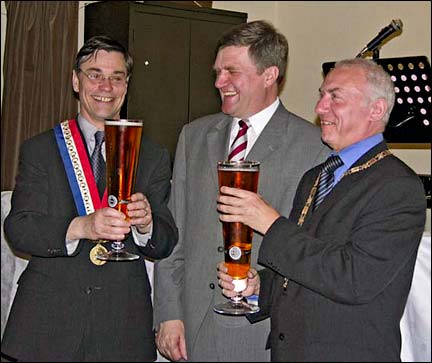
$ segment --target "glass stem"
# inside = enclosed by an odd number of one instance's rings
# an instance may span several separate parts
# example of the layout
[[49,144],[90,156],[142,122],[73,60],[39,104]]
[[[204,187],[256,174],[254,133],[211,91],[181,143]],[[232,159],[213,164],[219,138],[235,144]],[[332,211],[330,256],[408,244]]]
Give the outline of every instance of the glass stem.
[[112,247],[115,252],[117,252],[123,250],[124,246],[124,243],[120,241],[116,241],[112,243]]
[[239,294],[233,297],[231,297],[232,302],[235,303],[239,303],[243,298],[243,296]]

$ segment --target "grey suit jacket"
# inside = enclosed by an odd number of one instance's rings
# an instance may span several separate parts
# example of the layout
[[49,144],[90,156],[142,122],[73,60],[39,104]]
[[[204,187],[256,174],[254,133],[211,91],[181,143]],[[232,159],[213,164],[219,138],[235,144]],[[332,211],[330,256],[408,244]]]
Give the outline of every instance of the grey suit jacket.
[[[190,360],[235,360],[236,354],[246,359],[255,346],[262,351],[263,355],[249,358],[258,361],[266,357],[265,342],[270,329],[267,321],[259,325],[252,325],[243,317],[225,317],[212,312],[213,303],[225,300],[217,283],[216,264],[224,259],[222,233],[222,228],[216,208],[216,198],[218,194],[217,161],[227,159],[229,137],[232,118],[221,113],[204,117],[186,125],[180,135],[175,159],[171,197],[169,205],[179,229],[179,242],[171,256],[155,264],[155,326],[166,320],[180,319],[185,322],[188,356]],[[289,214],[297,185],[304,172],[326,158],[329,149],[321,143],[319,128],[289,112],[281,104],[249,152],[247,159],[261,161],[258,192],[283,215]],[[255,233],[253,240],[252,267],[257,268],[257,255],[262,237]],[[231,345],[235,351],[227,351]]]
[[[335,362],[364,361],[384,362],[400,360],[400,331],[399,326],[410,287],[419,243],[424,229],[426,205],[422,183],[412,170],[394,156],[388,156],[366,169],[344,177],[314,212],[310,211],[302,227],[297,226],[298,219],[320,168],[314,168],[305,175],[300,184],[289,220],[281,217],[269,228],[259,252],[259,262],[270,268],[261,271],[262,277],[260,296],[262,311],[252,318],[271,315],[272,326],[270,340],[273,361]],[[386,148],[384,141],[364,155],[354,166],[361,165]],[[283,287],[283,275],[290,279],[287,288]]]

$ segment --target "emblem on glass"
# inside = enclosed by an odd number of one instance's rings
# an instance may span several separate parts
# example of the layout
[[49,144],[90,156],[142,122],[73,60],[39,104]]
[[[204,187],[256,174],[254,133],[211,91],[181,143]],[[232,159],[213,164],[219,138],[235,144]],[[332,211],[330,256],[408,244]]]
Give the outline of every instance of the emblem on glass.
[[[253,230],[246,225],[240,222],[223,222],[224,256],[225,265],[227,266],[229,275],[233,278],[234,289],[238,294],[245,289],[247,285],[247,273],[250,268],[252,245]],[[256,161],[220,161],[218,164],[218,171],[219,187],[226,186],[243,189],[257,193],[260,163]],[[259,306],[248,304],[240,293],[236,296],[231,298],[228,302],[220,304],[214,306],[214,311],[221,314],[234,315],[243,315],[249,313],[255,313],[259,311]]]
[[[118,120],[105,119],[105,126],[106,173],[107,177],[106,181],[108,198],[108,205],[122,212],[127,215],[127,206],[134,188],[138,158],[140,150],[143,122],[139,120],[122,119]],[[111,245],[111,251],[99,254],[96,256],[99,260],[106,261],[126,261],[138,259],[138,255],[130,253],[126,251],[123,241],[113,241]]]

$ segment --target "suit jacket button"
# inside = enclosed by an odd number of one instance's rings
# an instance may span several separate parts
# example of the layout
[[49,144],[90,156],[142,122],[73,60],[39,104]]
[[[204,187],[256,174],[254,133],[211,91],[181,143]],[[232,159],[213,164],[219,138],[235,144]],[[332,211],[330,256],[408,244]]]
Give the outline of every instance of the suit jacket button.
[[93,288],[89,287],[86,289],[86,294],[89,295],[92,293],[92,289]]
[[219,252],[223,252],[224,251],[224,247],[220,246],[217,248],[218,253]]
[[279,336],[279,340],[284,340],[285,339],[285,335],[282,333],[280,333]]
[[214,289],[215,288],[215,284],[214,283],[210,283],[209,285],[210,289]]

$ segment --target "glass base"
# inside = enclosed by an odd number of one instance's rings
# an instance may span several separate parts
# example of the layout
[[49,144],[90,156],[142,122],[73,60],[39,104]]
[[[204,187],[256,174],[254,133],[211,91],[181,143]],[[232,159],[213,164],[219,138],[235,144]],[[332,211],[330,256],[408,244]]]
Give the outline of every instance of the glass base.
[[217,313],[227,315],[242,315],[256,313],[260,311],[260,309],[258,306],[249,304],[243,299],[237,302],[232,300],[225,303],[218,304],[213,307],[213,310]]
[[117,251],[113,250],[106,253],[96,255],[96,258],[103,261],[130,261],[134,260],[139,259],[139,255],[133,254],[126,251]]

